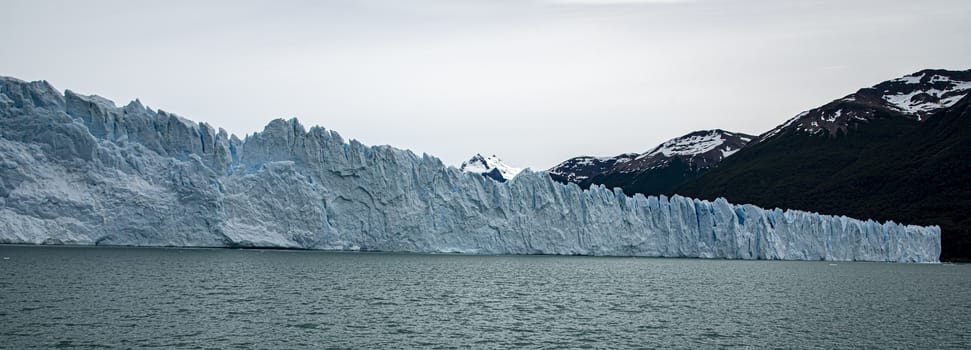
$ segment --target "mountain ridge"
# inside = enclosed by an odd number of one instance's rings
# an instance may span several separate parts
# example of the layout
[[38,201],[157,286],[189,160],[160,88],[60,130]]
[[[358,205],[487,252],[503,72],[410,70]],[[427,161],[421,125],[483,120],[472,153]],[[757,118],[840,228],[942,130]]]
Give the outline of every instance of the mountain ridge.
[[756,137],[755,136],[718,129],[711,129],[692,132],[669,140],[643,153],[628,153],[609,158],[575,157],[561,163],[548,170],[554,180],[561,182],[573,182],[585,188],[594,185],[603,185],[609,188],[620,187],[627,193],[660,194],[671,194],[675,187],[693,177],[716,165],[742,148]]
[[815,108],[800,113],[784,123],[761,135],[757,141],[761,141],[788,130],[813,134],[824,133],[833,136],[840,132],[848,132],[851,125],[864,124],[873,119],[888,115],[899,115],[921,121],[939,111],[950,107],[971,92],[971,70],[961,71],[953,71],[938,69],[926,69],[901,77],[885,81],[870,87],[860,89],[855,92]]

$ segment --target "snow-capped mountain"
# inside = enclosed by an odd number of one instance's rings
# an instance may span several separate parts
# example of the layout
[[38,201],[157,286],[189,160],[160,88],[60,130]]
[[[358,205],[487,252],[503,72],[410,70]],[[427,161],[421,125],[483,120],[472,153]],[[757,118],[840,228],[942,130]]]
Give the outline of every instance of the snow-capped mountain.
[[503,162],[500,158],[495,155],[484,157],[480,154],[477,154],[470,159],[462,163],[459,169],[464,172],[480,174],[500,182],[504,182],[514,177],[522,171],[522,169],[509,166]]
[[631,173],[654,169],[670,165],[672,160],[676,158],[689,167],[701,170],[715,166],[725,158],[735,153],[755,138],[751,135],[730,132],[718,129],[693,132],[667,141],[653,149],[640,155],[633,160],[614,167],[610,172]]
[[697,198],[721,198],[769,207],[796,208],[826,213],[841,213],[857,217],[941,225],[943,229],[943,255],[945,259],[971,260],[971,203],[965,199],[971,198],[971,79],[971,71],[923,70],[916,73],[883,82],[802,113],[763,135],[713,169],[679,186],[673,192]]
[[861,89],[854,93],[819,107],[800,113],[781,125],[760,136],[760,141],[790,131],[812,134],[826,134],[832,136],[842,133],[846,133],[857,126],[866,124],[875,119],[885,118],[889,116],[902,116],[920,121],[923,121],[937,112],[952,106],[971,92],[971,71],[923,70],[903,77],[883,82],[868,88]]
[[732,155],[754,139],[754,136],[715,129],[694,132],[669,140],[654,148],[641,154],[631,153],[609,158],[583,157],[572,158],[548,170],[552,179],[562,182],[573,182],[585,187],[596,184],[611,187],[621,187],[626,193],[659,194],[670,194],[675,186],[718,164],[724,159]]
[[0,77],[0,243],[27,244],[73,244],[202,247],[267,247],[361,251],[454,252],[489,254],[538,254],[691,257],[708,258],[816,260],[937,261],[940,250],[940,229],[933,226],[922,227],[779,209],[767,210],[750,205],[734,205],[724,200],[702,201],[679,196],[630,196],[598,185],[587,190],[554,182],[545,174],[525,170],[506,184],[468,175],[434,157],[386,146],[367,146],[320,127],[306,128],[295,120],[272,120],[262,131],[240,139],[205,123],[195,123],[168,113],[151,110],[135,102],[121,108],[102,98],[55,90],[50,84]]
[[589,179],[604,172],[617,164],[628,162],[640,155],[636,153],[627,153],[612,157],[605,157],[583,156],[571,158],[551,168],[547,171],[554,180],[565,183],[570,182],[580,184]]

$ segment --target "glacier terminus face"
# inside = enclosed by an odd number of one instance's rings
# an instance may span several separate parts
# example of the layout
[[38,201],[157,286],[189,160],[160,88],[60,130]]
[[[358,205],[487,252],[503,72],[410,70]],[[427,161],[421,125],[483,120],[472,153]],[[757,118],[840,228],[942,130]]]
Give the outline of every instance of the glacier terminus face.
[[620,191],[595,186],[588,190],[552,181],[546,173],[526,170],[504,183],[445,166],[439,159],[387,146],[367,146],[320,127],[305,128],[295,120],[273,120],[260,132],[240,139],[220,129],[142,106],[137,100],[121,108],[100,97],[59,92],[46,82],[25,82],[11,78],[0,78],[0,243],[213,247],[274,247],[308,249],[496,254],[557,254],[755,259],[936,262],[940,254],[940,229],[852,219],[793,210],[768,210],[749,205],[733,205],[722,199],[711,202],[677,196],[663,197],[626,196]]

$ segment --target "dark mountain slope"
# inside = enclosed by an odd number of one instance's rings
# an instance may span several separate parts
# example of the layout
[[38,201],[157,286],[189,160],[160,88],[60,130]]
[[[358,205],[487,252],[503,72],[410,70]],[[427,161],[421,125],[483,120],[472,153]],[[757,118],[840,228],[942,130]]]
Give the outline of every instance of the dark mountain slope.
[[634,172],[624,172],[614,171],[601,173],[580,184],[584,189],[594,184],[603,185],[609,188],[620,187],[628,195],[639,193],[647,195],[656,195],[661,194],[670,195],[678,186],[708,170],[708,168],[702,168],[691,165],[680,158],[675,157],[669,160],[664,166],[645,169]]
[[848,119],[845,130],[841,129],[832,134],[802,132],[796,128],[783,128],[758,143],[752,144],[726,160],[718,167],[679,187],[675,192],[682,195],[710,199],[724,197],[731,201],[750,203],[766,207],[796,208],[824,213],[943,227],[942,260],[966,260],[971,258],[971,108],[967,95],[950,107],[938,110],[919,121],[912,117],[881,108],[868,109],[867,119]]
[[[563,183],[573,182],[578,184],[585,188],[589,187],[589,179],[602,173],[620,163],[629,162],[640,155],[636,153],[627,153],[612,157],[604,157],[582,156],[571,158],[559,164],[548,170],[548,173],[553,180]],[[585,181],[588,184],[584,185]]]

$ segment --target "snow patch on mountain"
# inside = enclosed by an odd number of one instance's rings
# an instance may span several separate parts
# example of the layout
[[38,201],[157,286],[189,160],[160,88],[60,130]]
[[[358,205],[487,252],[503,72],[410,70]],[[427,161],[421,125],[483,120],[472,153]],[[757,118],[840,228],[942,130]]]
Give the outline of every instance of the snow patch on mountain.
[[922,81],[928,81],[929,84],[925,84],[921,87],[913,90],[884,95],[883,99],[895,108],[905,113],[916,115],[921,119],[922,113],[950,107],[963,98],[971,91],[971,81],[953,80],[949,77],[935,74],[926,79],[926,73],[921,73],[901,78],[906,84],[918,84]]
[[683,156],[692,156],[706,153],[716,148],[724,143],[723,133],[716,130],[712,130],[704,134],[694,134],[669,140],[656,147],[655,149],[640,156],[636,159],[641,159],[658,155],[663,155],[664,157]]
[[741,149],[734,149],[731,147],[726,147],[725,149],[721,150],[722,154],[722,158],[726,158],[738,152]]
[[909,75],[899,78],[891,80],[893,82],[899,82],[907,84],[916,84],[920,83],[922,76],[923,78],[923,73],[919,73],[917,74]]

